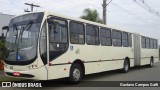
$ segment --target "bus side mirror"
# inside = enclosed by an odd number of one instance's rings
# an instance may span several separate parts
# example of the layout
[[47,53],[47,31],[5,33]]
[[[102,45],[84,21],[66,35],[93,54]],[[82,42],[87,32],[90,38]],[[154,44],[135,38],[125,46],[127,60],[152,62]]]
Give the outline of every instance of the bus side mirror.
[[2,35],[0,36],[4,37],[4,32],[3,31],[6,30],[7,30],[8,32],[9,28],[8,26],[3,26],[5,27],[2,27]]
[[2,30],[8,30],[10,28],[8,26],[4,26],[3,28],[2,26]]

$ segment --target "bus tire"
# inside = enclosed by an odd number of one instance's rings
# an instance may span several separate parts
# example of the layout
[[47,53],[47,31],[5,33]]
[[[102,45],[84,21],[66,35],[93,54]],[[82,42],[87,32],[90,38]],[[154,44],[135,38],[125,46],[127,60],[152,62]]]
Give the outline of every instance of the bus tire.
[[82,69],[82,68],[79,64],[75,63],[71,66],[69,78],[69,80],[72,84],[76,84],[80,82],[81,81],[83,76]]
[[129,70],[130,65],[128,60],[125,60],[123,66],[122,71],[123,73],[127,73]]
[[152,68],[154,64],[154,62],[153,58],[151,58],[149,66],[150,67]]

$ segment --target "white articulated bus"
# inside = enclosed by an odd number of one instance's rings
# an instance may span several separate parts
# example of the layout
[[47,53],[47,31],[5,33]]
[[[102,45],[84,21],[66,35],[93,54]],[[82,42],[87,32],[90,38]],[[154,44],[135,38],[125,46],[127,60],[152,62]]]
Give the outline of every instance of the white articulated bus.
[[12,77],[17,77],[30,79],[43,80],[57,79],[60,78],[69,77],[69,80],[73,82],[79,82],[84,75],[106,71],[120,69],[124,72],[128,72],[129,68],[131,67],[145,65],[149,65],[152,67],[155,62],[158,62],[159,58],[158,44],[158,40],[140,35],[135,33],[132,33],[115,28],[110,27],[105,25],[89,21],[80,19],[76,19],[53,13],[49,12],[37,12],[33,13],[30,13],[15,17],[11,20],[9,25],[2,28],[7,29],[6,40],[4,51],[5,55],[4,58],[5,68],[4,66],[5,75]]

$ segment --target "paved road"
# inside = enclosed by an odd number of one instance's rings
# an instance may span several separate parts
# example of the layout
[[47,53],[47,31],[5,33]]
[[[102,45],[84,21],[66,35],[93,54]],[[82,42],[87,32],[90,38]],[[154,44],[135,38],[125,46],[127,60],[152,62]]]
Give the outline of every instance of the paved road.
[[[127,73],[121,73],[117,71],[110,71],[102,73],[97,74],[89,75],[84,78],[84,81],[160,81],[160,62],[159,62],[155,64],[153,68],[145,67],[141,67],[131,68],[129,72]],[[42,88],[36,88],[39,90],[45,90],[43,89],[50,90],[79,90],[87,89],[90,90],[112,90],[116,89],[121,90],[138,90],[136,89],[145,90],[160,90],[160,88],[141,88],[133,87],[135,88],[127,87],[112,88],[110,87],[70,87],[71,86],[73,85],[66,85],[69,86],[69,87],[56,87]],[[10,90],[28,90],[28,88],[9,88],[11,89],[7,89]],[[45,83],[49,83],[51,82],[45,81]],[[65,83],[58,83],[63,85]],[[34,88],[29,88],[34,90],[36,89]],[[82,84],[84,83],[80,83],[80,85]]]

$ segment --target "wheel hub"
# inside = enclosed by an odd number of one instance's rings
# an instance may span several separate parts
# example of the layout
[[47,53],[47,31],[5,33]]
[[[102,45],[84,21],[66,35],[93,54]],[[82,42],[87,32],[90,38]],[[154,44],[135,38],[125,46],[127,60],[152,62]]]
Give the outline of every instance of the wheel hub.
[[126,62],[125,67],[126,72],[128,69],[128,64]]
[[80,70],[78,69],[74,69],[73,74],[73,79],[76,81],[78,81],[80,77]]

